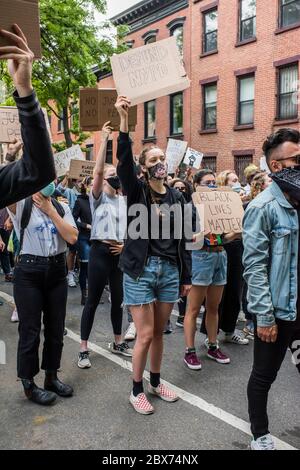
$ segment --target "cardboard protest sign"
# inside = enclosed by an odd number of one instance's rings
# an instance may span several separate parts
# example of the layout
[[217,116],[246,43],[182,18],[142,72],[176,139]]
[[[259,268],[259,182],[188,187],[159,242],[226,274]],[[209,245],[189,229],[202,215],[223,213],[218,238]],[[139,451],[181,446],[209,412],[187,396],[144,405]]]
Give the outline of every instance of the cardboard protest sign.
[[271,172],[266,160],[266,157],[264,156],[260,158],[260,170],[263,171],[267,172],[267,174],[270,174]]
[[175,139],[169,139],[168,144],[166,151],[166,159],[168,166],[168,174],[172,174],[175,173],[176,168],[178,167],[184,156],[188,143],[185,141],[183,141]]
[[220,234],[233,232],[238,233],[242,233],[242,222],[244,214],[244,211],[240,195],[228,188],[219,188],[216,190],[204,187],[198,187],[197,190],[192,197],[200,218],[204,216],[204,233]]
[[[17,107],[2,106],[4,107],[0,107],[0,143],[7,143],[11,142],[15,138],[21,139],[21,128],[19,120],[19,116]],[[46,124],[51,141],[52,140],[51,131],[48,118],[47,111],[43,109]]]
[[[120,128],[120,118],[118,112],[115,107],[115,105],[117,98],[117,91],[113,89],[82,88],[80,91],[80,126],[83,131],[96,131],[101,130],[103,126],[107,121],[111,121],[111,126],[117,132]],[[129,131],[134,132],[137,122],[137,107],[135,106],[130,108],[129,113]]]
[[195,150],[191,148],[188,148],[183,162],[184,163],[189,166],[193,168],[200,169],[204,154]]
[[190,87],[190,83],[183,65],[182,58],[176,42],[176,38],[172,36],[166,39],[143,46],[138,48],[134,48],[126,52],[111,57],[111,62],[115,84],[119,95],[127,96],[131,100],[131,104],[134,105],[155,99],[159,97],[182,91]]
[[[27,39],[29,47],[33,52],[36,58],[41,58],[42,55],[41,50],[39,17],[39,4],[38,0],[0,0],[0,28],[13,32],[12,25],[16,23],[20,26]],[[5,37],[0,37],[0,46],[4,46],[11,45]]]
[[96,162],[94,161],[71,160],[70,166],[69,177],[69,178],[74,179],[82,179],[88,176],[94,177],[93,176],[93,171],[96,164]]
[[79,145],[76,145],[61,152],[54,154],[54,158],[55,166],[57,177],[59,177],[63,176],[69,171],[70,165],[72,159],[77,160],[85,160],[85,158],[81,149]]

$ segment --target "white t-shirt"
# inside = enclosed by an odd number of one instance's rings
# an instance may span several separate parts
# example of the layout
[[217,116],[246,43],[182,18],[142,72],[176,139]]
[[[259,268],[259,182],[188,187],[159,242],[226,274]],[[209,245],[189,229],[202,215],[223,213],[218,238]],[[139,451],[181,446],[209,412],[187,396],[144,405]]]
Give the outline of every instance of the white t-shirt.
[[[32,209],[31,217],[27,227],[24,232],[23,246],[20,254],[27,254],[45,257],[54,256],[63,253],[67,250],[67,243],[60,235],[52,220],[44,213],[33,204]],[[21,219],[25,203],[25,199],[16,203],[16,212],[15,216],[9,209],[8,211],[11,217],[17,237],[20,240]],[[69,206],[63,203],[60,203],[65,210],[64,220],[75,228],[77,228]]]
[[101,193],[98,199],[95,199],[91,190],[90,197],[90,203],[92,215],[92,219],[91,240],[111,240],[119,242],[123,242],[126,236],[127,224],[127,211],[126,200],[124,196],[118,196],[110,197],[104,192]]

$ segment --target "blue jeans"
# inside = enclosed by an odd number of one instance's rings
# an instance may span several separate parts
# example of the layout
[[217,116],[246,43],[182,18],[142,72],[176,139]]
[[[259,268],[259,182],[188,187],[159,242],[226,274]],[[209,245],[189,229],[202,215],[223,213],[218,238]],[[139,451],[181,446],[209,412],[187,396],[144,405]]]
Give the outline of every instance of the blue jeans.
[[226,285],[227,281],[227,255],[226,251],[216,252],[210,252],[203,250],[192,251],[192,285],[199,286],[207,286],[214,285],[219,286]]
[[123,278],[124,298],[124,305],[134,306],[148,304],[152,303],[156,301],[167,303],[175,303],[179,298],[179,274],[178,267],[167,260],[157,257],[149,257],[146,264],[144,271],[138,280],[135,280],[125,273]]

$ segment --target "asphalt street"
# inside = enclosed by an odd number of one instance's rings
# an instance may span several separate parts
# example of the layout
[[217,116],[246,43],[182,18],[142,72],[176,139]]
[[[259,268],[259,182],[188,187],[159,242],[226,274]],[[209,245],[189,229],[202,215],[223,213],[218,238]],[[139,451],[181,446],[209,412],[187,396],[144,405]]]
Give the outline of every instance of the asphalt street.
[[[1,275],[0,287],[5,303],[0,308],[0,340],[6,344],[6,364],[0,365],[0,449],[80,449],[127,450],[150,449],[154,450],[193,449],[228,449],[247,450],[250,442],[247,408],[246,391],[252,360],[253,341],[247,346],[228,345],[220,346],[231,356],[231,365],[219,365],[205,357],[204,336],[197,332],[197,347],[203,366],[202,371],[191,371],[183,364],[184,341],[183,330],[175,326],[176,316],[171,316],[175,332],[165,336],[165,350],[161,377],[176,388],[181,398],[177,403],[164,403],[157,398],[151,398],[156,412],[150,416],[141,416],[134,411],[128,401],[131,387],[130,359],[111,354],[108,350],[108,343],[112,341],[112,332],[110,322],[110,307],[106,292],[103,297],[104,303],[98,307],[91,337],[91,355],[92,369],[80,370],[77,366],[78,343],[82,310],[79,289],[69,289],[69,295],[66,324],[68,331],[65,343],[60,377],[67,383],[73,384],[75,395],[68,399],[59,398],[53,407],[40,407],[28,401],[23,394],[22,387],[16,376],[17,325],[10,322],[12,307],[9,302],[13,285],[2,282]],[[288,352],[281,370],[270,394],[269,406],[270,430],[275,437],[279,448],[300,448],[299,401],[299,375]],[[40,386],[43,382],[42,371],[35,380]],[[124,330],[128,324],[124,314]]]

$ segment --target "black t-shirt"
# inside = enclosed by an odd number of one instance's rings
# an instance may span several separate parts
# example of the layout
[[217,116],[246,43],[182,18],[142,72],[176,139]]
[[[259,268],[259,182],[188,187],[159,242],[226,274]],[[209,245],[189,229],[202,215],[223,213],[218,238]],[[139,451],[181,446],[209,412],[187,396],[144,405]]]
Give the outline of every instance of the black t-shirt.
[[[149,219],[149,241],[148,256],[156,256],[170,261],[175,264],[177,264],[177,251],[178,240],[174,240],[174,212],[169,210],[169,209],[172,204],[172,199],[170,193],[170,189],[166,186],[166,193],[162,195],[151,190],[149,199],[149,203],[151,208],[148,215]],[[151,212],[156,222],[157,234],[155,238],[153,238],[153,229],[151,221]],[[161,233],[166,230],[164,227],[170,227],[169,232],[169,237],[167,237],[168,233]],[[158,207],[163,205],[163,207]]]

